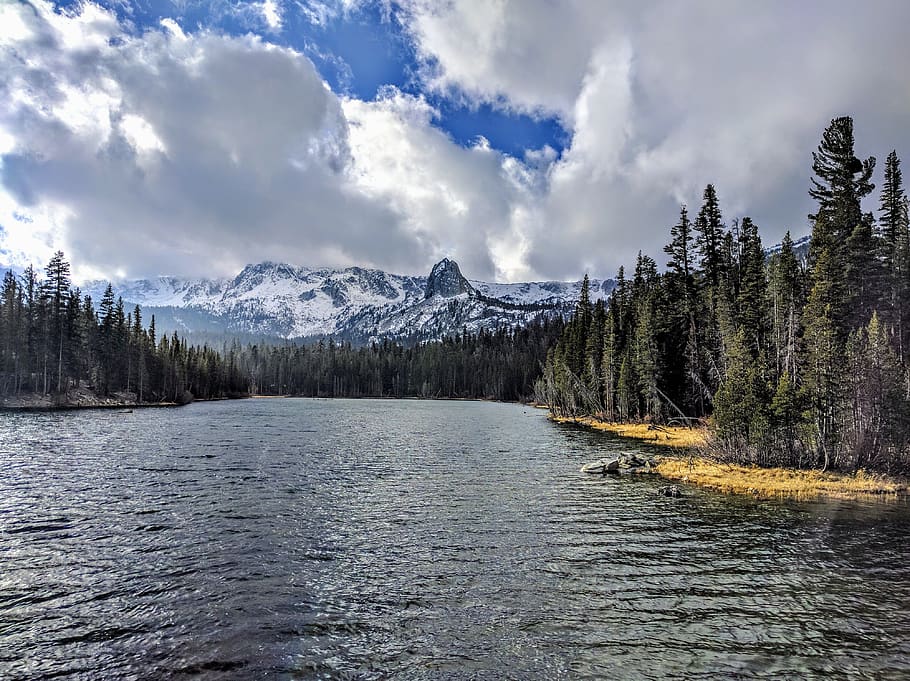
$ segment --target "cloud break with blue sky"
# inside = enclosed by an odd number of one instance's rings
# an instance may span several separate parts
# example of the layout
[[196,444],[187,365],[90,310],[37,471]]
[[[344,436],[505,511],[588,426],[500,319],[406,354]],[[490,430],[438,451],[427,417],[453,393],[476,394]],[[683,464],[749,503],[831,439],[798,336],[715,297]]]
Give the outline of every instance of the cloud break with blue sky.
[[808,233],[810,156],[831,117],[854,115],[859,156],[910,153],[910,78],[903,66],[910,62],[910,4],[899,2],[596,2],[576,0],[268,0],[257,2],[176,0],[64,2],[0,2],[0,265],[42,264],[58,248],[73,261],[77,276],[231,275],[248,262],[275,260],[310,266],[371,266],[402,273],[423,273],[442,256],[454,257],[471,277],[509,281],[609,276],[641,250],[662,262],[662,247],[683,203],[696,210],[705,184],[715,183],[727,222],[750,214],[767,243]]

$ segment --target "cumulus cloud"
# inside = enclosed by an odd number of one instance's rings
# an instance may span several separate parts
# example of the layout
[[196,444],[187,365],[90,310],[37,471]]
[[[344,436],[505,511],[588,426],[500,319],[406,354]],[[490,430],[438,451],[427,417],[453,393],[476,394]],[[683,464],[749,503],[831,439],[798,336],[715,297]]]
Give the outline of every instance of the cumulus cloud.
[[[347,125],[339,102],[304,56],[249,36],[234,38],[204,32],[188,37],[171,22],[138,36],[126,35],[114,17],[91,4],[71,15],[56,14],[49,5],[18,6],[16,33],[4,32],[3,62],[9,77],[3,80],[0,126],[16,143],[2,159],[4,251],[21,252],[35,241],[65,248],[72,259],[104,272],[124,271],[129,274],[232,272],[250,260],[272,258],[304,263],[365,264],[407,269],[426,260],[419,243],[404,230],[401,216],[357,190],[346,173],[350,158]],[[27,221],[14,217],[14,210],[29,216]]]
[[512,277],[524,266],[504,244],[512,241],[512,217],[536,171],[481,144],[463,149],[432,124],[437,113],[422,99],[389,88],[375,101],[341,100],[331,92],[306,56],[251,36],[232,37],[206,32],[188,35],[171,19],[140,35],[128,35],[113,15],[90,3],[70,14],[58,14],[46,3],[17,7],[15,29],[3,32],[3,61],[11,75],[0,92],[7,103],[0,111],[0,131],[11,140],[0,167],[0,249],[9,263],[47,257],[55,248],[64,248],[84,276],[122,272],[127,275],[232,273],[251,260],[274,259],[312,265],[363,265],[419,273],[443,255],[456,257],[473,277]]
[[[294,10],[318,26],[348,18],[364,0],[265,0],[244,6],[252,26],[269,38],[184,31],[171,19],[140,33],[91,2],[62,13],[39,1],[0,7],[0,259],[18,263],[63,247],[75,262],[102,274],[228,274],[250,260],[277,259],[312,265],[364,265],[417,274],[442,255],[455,257],[469,276],[506,279],[575,278],[583,271],[607,277],[641,249],[662,261],[661,249],[682,201],[697,209],[704,184],[715,182],[726,218],[750,214],[773,242],[787,229],[805,233],[811,153],[830,117],[855,115],[860,155],[883,156],[893,147],[907,157],[908,76],[898,67],[910,59],[910,43],[902,38],[910,7],[901,3],[807,5],[780,1],[755,4],[659,1],[623,4],[541,0],[406,0],[382,3],[384,15],[410,37],[419,60],[415,73],[423,95],[385,87],[373,102],[341,97],[332,92],[303,53],[269,43],[283,35],[285,18]],[[444,120],[432,104],[442,98],[559,120],[569,138],[561,154],[546,146],[515,157],[496,151],[483,137],[464,147],[444,132]]]
[[421,74],[430,89],[472,102],[484,102],[500,108],[559,118],[572,137],[568,149],[549,169],[549,184],[539,203],[542,212],[526,229],[528,264],[533,271],[565,277],[584,268],[613,271],[618,264],[631,262],[639,248],[657,257],[681,201],[697,207],[704,184],[715,182],[727,217],[750,213],[762,226],[767,241],[778,240],[786,229],[805,233],[809,201],[806,195],[812,151],[831,117],[846,114],[856,117],[859,153],[883,156],[894,146],[907,150],[908,75],[896,66],[910,60],[910,44],[902,37],[910,20],[910,5],[895,3],[850,4],[671,2],[626,3],[552,2],[548,0],[456,0],[443,4],[414,0],[405,3],[409,31],[423,61]]
[[504,253],[496,257],[499,248],[514,237],[512,226],[512,208],[526,199],[533,174],[525,166],[492,150],[483,138],[469,148],[460,147],[432,124],[436,113],[424,98],[404,94],[393,88],[387,88],[373,103],[350,99],[344,102],[353,159],[351,174],[364,194],[375,198],[405,216],[408,229],[436,259],[448,255],[457,259],[466,272],[476,276],[493,274],[501,278],[513,278],[521,274],[522,264]]

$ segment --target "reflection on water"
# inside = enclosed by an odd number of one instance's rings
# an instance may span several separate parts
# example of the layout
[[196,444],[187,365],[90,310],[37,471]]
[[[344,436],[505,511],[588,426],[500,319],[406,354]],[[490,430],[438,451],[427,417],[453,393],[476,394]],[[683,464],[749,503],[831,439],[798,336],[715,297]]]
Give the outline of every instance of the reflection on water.
[[682,500],[655,496],[656,480],[587,478],[577,471],[581,463],[630,444],[546,421],[542,412],[521,406],[464,402],[254,400],[190,405],[183,409],[0,415],[0,677],[5,679],[78,678],[581,678],[905,677],[910,671],[910,512],[906,504],[794,504],[756,501],[690,490]]

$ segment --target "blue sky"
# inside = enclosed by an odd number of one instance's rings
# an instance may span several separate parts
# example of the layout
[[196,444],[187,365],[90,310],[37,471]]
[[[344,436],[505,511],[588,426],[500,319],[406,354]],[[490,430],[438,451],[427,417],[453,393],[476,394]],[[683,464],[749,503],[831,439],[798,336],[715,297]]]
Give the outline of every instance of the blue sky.
[[[291,47],[307,55],[335,92],[367,100],[373,100],[382,87],[392,85],[407,93],[423,94],[422,84],[416,74],[420,67],[413,46],[394,10],[387,11],[380,2],[367,2],[327,17],[324,24],[314,22],[299,5],[289,2],[282,5],[282,31],[268,31],[258,11],[238,12],[237,7],[247,3],[146,1],[131,3],[103,0],[99,4],[116,13],[121,19],[132,23],[136,32],[157,29],[162,18],[173,18],[187,34],[205,28],[232,34],[261,33],[274,43]],[[556,116],[543,114],[532,116],[505,110],[485,102],[478,103],[426,93],[430,102],[439,112],[433,123],[460,145],[472,145],[481,135],[495,148],[508,154],[521,156],[526,149],[537,149],[547,145],[559,152],[564,149],[569,137]],[[62,8],[78,7],[82,0],[70,0],[57,4]]]
[[106,0],[14,0],[0,7],[0,125],[0,265],[43,264],[57,248],[65,251],[78,278],[172,275],[232,276],[248,263],[272,259],[310,267],[364,265],[404,274],[425,274],[441,257],[453,257],[470,278],[504,281],[609,277],[643,251],[663,263],[663,247],[682,203],[697,211],[705,184],[714,183],[726,222],[750,215],[767,244],[809,233],[811,155],[830,119],[844,114],[855,117],[858,156],[910,155],[910,75],[893,65],[910,62],[910,4],[881,0],[821,3],[651,0],[603,3],[580,0]]

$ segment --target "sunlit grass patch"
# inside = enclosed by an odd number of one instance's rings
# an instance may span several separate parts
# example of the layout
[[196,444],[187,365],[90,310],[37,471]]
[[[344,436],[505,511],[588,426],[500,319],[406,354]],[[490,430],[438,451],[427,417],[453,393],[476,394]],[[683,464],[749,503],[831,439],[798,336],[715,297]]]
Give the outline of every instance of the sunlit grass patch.
[[627,423],[605,422],[588,417],[579,417],[575,418],[552,416],[553,421],[564,423],[577,423],[594,429],[612,433],[619,436],[645,441],[651,444],[670,447],[683,448],[697,447],[706,443],[706,430],[699,428],[691,428],[676,426],[658,426],[646,423]]
[[907,493],[907,481],[862,471],[851,474],[780,468],[764,468],[716,462],[700,457],[661,457],[657,463],[656,472],[665,478],[698,485],[721,492],[747,494],[764,498],[786,498],[809,499],[824,497],[848,499],[857,499],[886,495],[894,496]]

